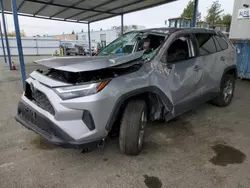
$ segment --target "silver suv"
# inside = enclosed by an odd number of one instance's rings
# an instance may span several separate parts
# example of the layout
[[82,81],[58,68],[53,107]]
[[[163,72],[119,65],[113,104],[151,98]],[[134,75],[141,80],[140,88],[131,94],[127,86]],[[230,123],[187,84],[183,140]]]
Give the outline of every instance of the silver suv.
[[158,28],[126,33],[114,41],[105,48],[95,57],[64,57],[39,60],[34,62],[44,67],[31,73],[26,82],[26,88],[19,103],[16,120],[26,127],[41,135],[52,143],[66,147],[90,148],[102,145],[105,139],[109,134],[117,132],[119,136],[119,143],[121,152],[130,155],[137,155],[142,151],[146,120],[163,120],[168,121],[208,101],[220,107],[229,105],[233,97],[235,82],[237,77],[236,60],[236,49],[225,35],[213,30],[193,29]]

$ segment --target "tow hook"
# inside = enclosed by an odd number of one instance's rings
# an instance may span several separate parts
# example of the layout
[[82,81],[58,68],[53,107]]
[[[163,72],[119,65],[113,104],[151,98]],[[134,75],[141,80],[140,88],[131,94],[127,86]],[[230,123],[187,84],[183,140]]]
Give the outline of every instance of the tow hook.
[[99,145],[98,143],[98,148],[104,148],[105,142],[105,138],[103,138],[100,143]]
[[104,148],[105,142],[105,138],[104,138],[100,141],[101,142],[94,147],[93,145],[93,147],[85,148],[80,152],[82,153],[88,153],[92,151],[97,148]]

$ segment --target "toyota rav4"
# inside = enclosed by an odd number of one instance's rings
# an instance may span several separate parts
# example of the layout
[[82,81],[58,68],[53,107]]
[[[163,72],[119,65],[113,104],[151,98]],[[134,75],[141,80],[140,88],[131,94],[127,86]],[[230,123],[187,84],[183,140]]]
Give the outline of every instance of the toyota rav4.
[[26,81],[26,87],[18,106],[16,120],[26,127],[41,135],[52,143],[66,147],[77,147],[88,148],[102,145],[106,137],[115,130],[119,135],[119,144],[121,152],[130,155],[137,155],[142,151],[146,122],[150,120],[163,120],[168,121],[196,107],[201,104],[209,101],[213,104],[222,107],[228,106],[233,98],[235,82],[237,77],[236,60],[236,49],[226,36],[219,31],[192,28],[188,29],[161,28],[130,32],[123,35],[114,41],[93,57],[63,57],[39,60],[34,62],[43,66],[32,73]]

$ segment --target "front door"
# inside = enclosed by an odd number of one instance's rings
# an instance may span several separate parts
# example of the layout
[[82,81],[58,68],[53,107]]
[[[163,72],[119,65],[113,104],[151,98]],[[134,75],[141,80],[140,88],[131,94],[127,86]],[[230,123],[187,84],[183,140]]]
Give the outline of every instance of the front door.
[[165,76],[167,76],[167,81],[168,87],[172,100],[174,108],[174,116],[177,116],[193,108],[199,104],[199,100],[201,96],[202,80],[202,66],[201,62],[197,60],[196,55],[196,51],[194,45],[194,41],[191,35],[181,35],[174,38],[172,42],[167,49],[166,54],[167,67],[169,68],[169,74]]

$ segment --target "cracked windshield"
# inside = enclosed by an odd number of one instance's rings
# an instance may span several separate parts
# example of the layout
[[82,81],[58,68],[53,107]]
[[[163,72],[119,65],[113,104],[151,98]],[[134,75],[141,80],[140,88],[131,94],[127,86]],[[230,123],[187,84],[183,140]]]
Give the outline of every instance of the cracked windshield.
[[143,54],[143,58],[144,60],[148,60],[152,58],[156,53],[158,51],[159,47],[163,42],[166,36],[161,36],[139,32],[132,32],[124,35],[120,37],[113,42],[111,43],[98,54],[98,56],[108,55],[117,54],[130,54],[135,52],[144,51]]

